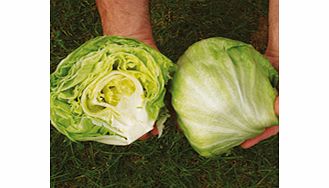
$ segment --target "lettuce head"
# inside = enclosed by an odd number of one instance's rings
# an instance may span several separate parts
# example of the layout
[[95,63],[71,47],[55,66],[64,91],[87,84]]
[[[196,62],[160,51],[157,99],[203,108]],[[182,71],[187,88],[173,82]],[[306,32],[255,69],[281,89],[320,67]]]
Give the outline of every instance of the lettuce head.
[[266,58],[258,52],[250,45],[238,41],[217,37],[203,40],[192,45],[178,60],[178,70],[173,79],[172,96],[172,103],[174,108],[178,115],[178,122],[188,140],[194,149],[200,154],[207,157],[227,152],[232,148],[239,145],[247,139],[252,138],[263,132],[265,128],[278,124],[278,118],[274,111],[274,101],[277,94],[278,74]]
[[113,36],[101,36],[88,41],[70,54],[63,60],[59,64],[55,72],[51,74],[51,89],[50,93],[51,121],[52,125],[60,132],[69,138],[74,141],[95,141],[107,144],[116,145],[128,145],[152,129],[156,121],[164,122],[165,117],[169,117],[165,114],[164,97],[166,92],[165,85],[171,77],[176,67],[170,60],[156,50],[138,41],[131,39]]

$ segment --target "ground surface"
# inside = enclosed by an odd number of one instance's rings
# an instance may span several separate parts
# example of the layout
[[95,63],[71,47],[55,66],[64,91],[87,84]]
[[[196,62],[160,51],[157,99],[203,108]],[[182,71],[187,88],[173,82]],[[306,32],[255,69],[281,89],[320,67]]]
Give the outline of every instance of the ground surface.
[[[278,187],[278,136],[269,139],[248,150],[237,147],[232,150],[231,154],[210,159],[203,158],[197,155],[189,145],[182,133],[176,129],[175,119],[171,118],[166,124],[164,135],[159,139],[155,138],[145,141],[136,142],[127,147],[119,147],[90,142],[74,143],[69,140],[51,127],[51,187],[167,187],[263,187]],[[188,46],[201,39],[216,36],[223,36],[253,44],[261,52],[265,51],[267,38],[267,8],[268,2],[264,0],[223,0],[219,1],[201,0],[153,0],[151,6],[153,33],[159,50],[175,62]],[[92,37],[102,35],[99,17],[93,0],[51,0],[51,71],[55,70],[57,64],[74,49]]]

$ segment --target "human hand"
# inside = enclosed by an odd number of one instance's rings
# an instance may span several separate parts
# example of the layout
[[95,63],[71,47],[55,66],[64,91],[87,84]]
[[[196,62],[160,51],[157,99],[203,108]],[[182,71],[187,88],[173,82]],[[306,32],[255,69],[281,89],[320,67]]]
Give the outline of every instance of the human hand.
[[[266,139],[277,134],[279,131],[279,126],[277,125],[265,129],[265,131],[260,135],[254,138],[250,139],[247,140],[240,145],[241,147],[245,149],[249,148]],[[275,111],[276,114],[279,115],[279,97],[277,97],[275,101],[274,107]]]
[[[269,26],[268,45],[266,50],[265,55],[269,60],[275,69],[279,70],[279,1],[277,0],[270,0],[269,3]],[[254,138],[246,140],[246,141],[241,144],[241,147],[247,149],[268,138],[275,135],[279,132],[279,126],[277,125],[265,129],[265,131],[260,135]],[[279,115],[279,97],[277,97],[275,101],[274,107],[275,111],[276,114]]]
[[136,39],[147,44],[156,49],[157,48],[152,35],[152,30],[150,21],[149,10],[149,0],[124,0],[126,1],[118,0],[96,0],[97,9],[101,18],[102,26],[104,35],[113,35],[126,37]]
[[[262,141],[271,137],[272,136],[276,135],[279,131],[279,126],[277,125],[265,129],[265,131],[260,135],[254,138],[250,139],[247,140],[240,145],[242,148],[246,149],[251,147]],[[265,54],[269,60],[272,65],[277,69],[279,68],[279,55],[278,51],[275,50],[273,51],[268,48]],[[275,99],[274,108],[276,115],[279,115],[279,96]]]
[[[96,4],[99,14],[101,18],[102,26],[104,35],[113,35],[126,37],[136,39],[156,49],[157,48],[152,35],[152,30],[150,21],[149,10],[149,0],[124,0],[126,1],[118,0],[96,0]],[[144,134],[139,140],[145,140],[152,136],[154,136],[159,134],[158,130],[155,126],[154,129],[148,133]]]

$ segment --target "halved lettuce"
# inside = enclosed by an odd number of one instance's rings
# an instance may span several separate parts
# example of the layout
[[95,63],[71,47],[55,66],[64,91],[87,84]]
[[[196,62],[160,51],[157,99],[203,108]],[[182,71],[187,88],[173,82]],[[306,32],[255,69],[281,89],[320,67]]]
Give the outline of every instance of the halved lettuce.
[[[51,121],[53,126],[60,132],[69,138],[74,141],[95,141],[107,144],[116,145],[128,145],[152,129],[157,119],[162,117],[169,117],[163,114],[160,116],[160,111],[165,112],[164,97],[166,92],[165,85],[170,78],[176,67],[170,60],[156,50],[138,41],[131,39],[113,36],[101,36],[88,41],[70,54],[59,64],[56,70],[51,76]],[[161,127],[165,119],[161,119],[159,126]]]
[[266,127],[278,124],[278,119],[274,111],[274,101],[277,93],[275,88],[278,83],[278,73],[265,58],[250,45],[237,41],[218,37],[203,40],[192,45],[180,58],[178,62],[178,70],[173,79],[172,96],[172,103],[178,115],[178,122],[184,133],[192,146],[197,152],[203,156],[211,156],[226,152],[233,147],[239,145],[247,139],[254,137],[263,132]]

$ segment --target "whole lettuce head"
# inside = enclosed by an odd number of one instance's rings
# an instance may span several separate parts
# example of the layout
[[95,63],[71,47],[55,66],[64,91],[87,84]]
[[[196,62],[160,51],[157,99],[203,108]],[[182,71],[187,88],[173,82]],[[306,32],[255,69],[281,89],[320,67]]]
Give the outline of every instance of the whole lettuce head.
[[265,128],[278,124],[278,118],[275,114],[273,106],[275,98],[277,93],[275,88],[278,83],[278,73],[264,57],[251,46],[241,42],[218,37],[203,40],[192,45],[180,58],[178,62],[178,70],[173,79],[172,96],[172,103],[178,115],[178,122],[188,140],[194,149],[200,154],[207,157],[226,152],[235,146],[239,145],[247,139],[254,137],[263,132]]
[[101,36],[88,41],[70,54],[59,64],[56,70],[51,76],[51,90],[50,94],[51,98],[51,121],[53,126],[60,132],[69,138],[74,141],[95,141],[107,144],[118,145],[126,145],[131,143],[152,129],[157,119],[163,122],[166,117],[164,103],[164,98],[166,90],[165,85],[170,78],[170,74],[175,71],[175,65],[167,58],[154,49],[142,43],[132,39],[110,36]]

